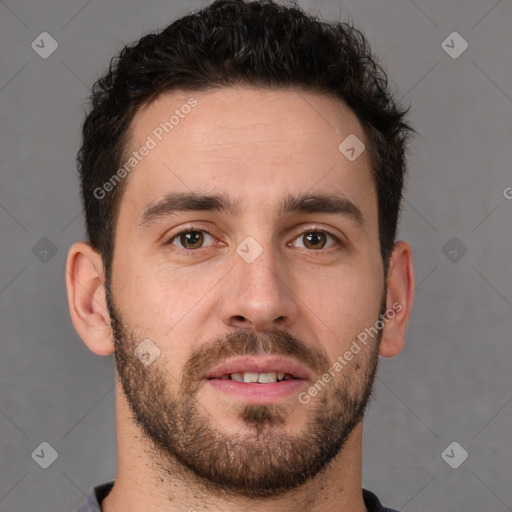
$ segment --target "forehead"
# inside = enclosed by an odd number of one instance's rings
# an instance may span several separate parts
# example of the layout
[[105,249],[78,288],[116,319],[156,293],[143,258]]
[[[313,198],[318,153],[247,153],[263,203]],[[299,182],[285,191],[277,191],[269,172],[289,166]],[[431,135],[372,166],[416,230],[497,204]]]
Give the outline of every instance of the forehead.
[[287,90],[271,90],[246,88],[225,88],[199,92],[175,91],[163,94],[148,106],[138,111],[131,124],[125,159],[144,146],[151,147],[131,171],[120,209],[120,216],[135,218],[140,216],[148,205],[171,192],[196,192],[219,191],[241,199],[243,204],[258,203],[261,211],[268,211],[283,193],[305,192],[341,192],[366,211],[369,216],[376,215],[376,194],[371,171],[368,151],[364,151],[356,160],[351,161],[340,151],[339,146],[347,137],[356,137],[366,145],[366,139],[362,127],[353,112],[341,101],[326,95]]

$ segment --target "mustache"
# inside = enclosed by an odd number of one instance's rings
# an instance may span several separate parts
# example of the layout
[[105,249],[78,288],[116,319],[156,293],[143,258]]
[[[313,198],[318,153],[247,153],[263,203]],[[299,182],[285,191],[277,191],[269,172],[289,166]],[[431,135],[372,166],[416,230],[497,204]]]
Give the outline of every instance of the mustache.
[[185,393],[193,393],[198,386],[202,377],[210,368],[226,359],[235,356],[260,355],[266,354],[287,356],[295,359],[312,370],[315,375],[324,373],[330,365],[327,355],[319,349],[314,349],[290,334],[276,329],[259,334],[249,330],[241,330],[221,336],[210,343],[196,349],[183,368],[182,388]]

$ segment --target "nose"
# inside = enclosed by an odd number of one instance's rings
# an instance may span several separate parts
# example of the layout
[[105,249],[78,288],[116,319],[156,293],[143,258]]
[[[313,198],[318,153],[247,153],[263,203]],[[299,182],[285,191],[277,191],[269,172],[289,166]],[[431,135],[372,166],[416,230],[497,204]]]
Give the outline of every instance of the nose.
[[254,262],[249,263],[237,254],[233,254],[234,262],[233,271],[228,273],[223,283],[224,288],[222,295],[220,313],[223,323],[229,327],[242,328],[250,328],[254,331],[269,331],[277,328],[281,329],[290,328],[296,321],[298,314],[297,299],[293,292],[293,286],[285,269],[276,263],[276,257],[271,248],[266,247]]

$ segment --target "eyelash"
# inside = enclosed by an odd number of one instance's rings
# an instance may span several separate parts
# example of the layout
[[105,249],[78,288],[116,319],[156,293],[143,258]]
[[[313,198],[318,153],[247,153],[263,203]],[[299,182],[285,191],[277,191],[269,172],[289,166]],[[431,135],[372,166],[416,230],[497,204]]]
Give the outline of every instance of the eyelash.
[[[334,250],[340,250],[343,244],[339,237],[327,230],[319,228],[309,228],[297,234],[293,240],[294,241],[300,237],[310,233],[324,233],[333,239],[335,243],[334,246],[323,249],[309,249],[308,252],[318,253],[319,255],[323,254],[327,251]],[[165,244],[166,246],[171,245],[175,247],[172,249],[186,256],[193,256],[193,253],[209,247],[202,247],[195,249],[185,249],[175,246],[172,242],[184,233],[197,232],[206,233],[214,238],[215,238],[208,230],[196,228],[192,226],[190,226],[174,234]]]

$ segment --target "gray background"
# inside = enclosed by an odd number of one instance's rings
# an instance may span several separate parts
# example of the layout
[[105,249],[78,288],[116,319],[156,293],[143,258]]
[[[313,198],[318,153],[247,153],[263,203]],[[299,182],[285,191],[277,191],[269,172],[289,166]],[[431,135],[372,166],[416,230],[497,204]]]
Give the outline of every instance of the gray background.
[[[410,120],[420,135],[412,142],[405,202],[399,235],[413,246],[417,284],[415,305],[402,354],[393,359],[381,359],[373,403],[365,422],[363,486],[375,492],[384,503],[407,512],[436,511],[498,512],[512,509],[511,387],[512,233],[512,176],[508,147],[512,130],[512,76],[510,59],[512,7],[510,1],[374,0],[302,0],[299,5],[328,19],[352,17],[357,26],[362,27],[392,78],[398,99],[412,104]],[[0,76],[1,152],[0,225],[1,232],[0,323],[0,511],[70,511],[80,502],[91,485],[115,477],[116,466],[113,359],[92,354],[76,334],[69,318],[64,279],[64,265],[69,245],[84,237],[74,156],[79,146],[81,122],[91,84],[103,73],[111,56],[149,30],[156,29],[206,2],[122,1],[62,1],[8,0],[0,3],[1,72]],[[49,58],[43,59],[30,46],[43,30],[49,32],[59,46]],[[470,454],[460,467],[452,469],[440,455],[455,440]],[[31,455],[42,442],[48,442],[59,454],[49,469],[42,469]],[[441,44],[455,30],[468,42],[468,49],[454,60]],[[460,42],[447,40],[453,51],[461,49]],[[458,460],[460,448],[448,454]]]

